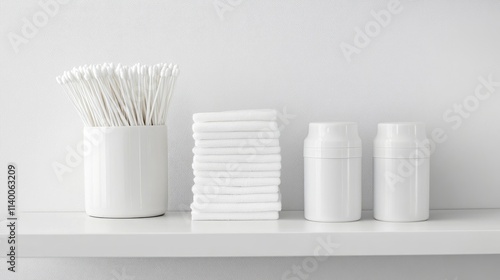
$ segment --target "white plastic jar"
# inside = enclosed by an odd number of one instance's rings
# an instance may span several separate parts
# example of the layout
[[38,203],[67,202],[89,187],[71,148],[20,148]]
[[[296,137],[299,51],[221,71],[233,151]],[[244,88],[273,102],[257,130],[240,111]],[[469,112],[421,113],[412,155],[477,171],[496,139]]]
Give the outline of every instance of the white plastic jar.
[[378,125],[378,131],[374,143],[373,160],[374,172],[374,218],[381,221],[398,222],[409,222],[426,220],[429,218],[430,158],[429,142],[426,136],[425,124],[417,122],[407,123],[382,123]]
[[361,179],[362,153],[361,140],[358,135],[357,124],[352,122],[334,122],[330,123],[310,123],[309,128],[309,133],[304,142],[304,206],[305,218],[312,221],[325,222],[342,222],[355,221],[361,219]]

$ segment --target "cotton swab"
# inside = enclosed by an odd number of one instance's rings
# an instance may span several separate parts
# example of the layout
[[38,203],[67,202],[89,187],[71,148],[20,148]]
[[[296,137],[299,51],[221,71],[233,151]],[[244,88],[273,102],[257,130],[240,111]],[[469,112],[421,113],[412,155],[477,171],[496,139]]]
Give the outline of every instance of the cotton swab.
[[86,126],[92,127],[165,125],[167,119],[168,111],[175,84],[179,71],[177,65],[161,63],[154,65],[146,65],[136,64],[132,66],[124,66],[120,64],[105,63],[98,65],[84,65],[65,72],[55,80],[62,86]]

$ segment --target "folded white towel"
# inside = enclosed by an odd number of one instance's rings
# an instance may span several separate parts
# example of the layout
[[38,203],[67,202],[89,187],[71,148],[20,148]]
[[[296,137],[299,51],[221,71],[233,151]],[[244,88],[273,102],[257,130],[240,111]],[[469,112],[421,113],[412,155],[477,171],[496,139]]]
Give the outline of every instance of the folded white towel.
[[207,213],[195,211],[190,212],[192,216],[192,220],[197,221],[222,221],[231,220],[235,221],[240,220],[240,221],[259,220],[277,220],[279,217],[279,212],[274,211],[272,212],[253,212],[247,213],[243,212],[237,213]]
[[282,173],[279,171],[237,171],[233,172],[221,171],[198,171],[193,171],[193,175],[197,177],[214,178],[279,178]]
[[203,171],[277,171],[281,169],[281,163],[222,163],[205,163],[193,162],[192,166],[193,170]]
[[196,140],[206,140],[229,139],[276,139],[280,137],[280,130],[270,130],[268,131],[255,131],[233,132],[202,132],[193,134],[193,138]]
[[237,195],[232,195],[210,194],[194,194],[194,201],[201,204],[202,203],[254,203],[275,202],[279,201],[279,196],[278,192],[273,194],[259,194]]
[[228,111],[218,112],[198,113],[194,114],[193,117],[194,122],[210,122],[233,121],[273,121],[277,119],[277,111],[270,109],[264,109],[260,110],[242,110]]
[[281,151],[280,147],[245,147],[223,148],[206,148],[194,147],[192,151],[196,155],[243,155],[248,154],[252,155],[257,154],[279,154]]
[[226,194],[231,195],[259,194],[271,194],[279,192],[279,188],[277,185],[273,186],[265,186],[243,187],[235,187],[215,186],[197,185],[195,184],[192,188],[192,192],[195,194],[209,194],[222,195]]
[[279,146],[279,139],[267,139],[261,138],[263,139],[233,139],[211,140],[195,140],[195,147],[210,148],[233,147],[245,148],[262,147],[275,147]]
[[201,203],[193,202],[191,205],[191,209],[194,211],[207,213],[212,212],[220,213],[235,212],[256,212],[281,211],[281,201],[276,202],[256,203]]
[[244,162],[251,163],[260,163],[277,162],[281,162],[281,155],[277,154],[272,155],[194,155],[194,162],[203,162],[224,163],[237,162],[246,163]]
[[280,178],[206,178],[194,177],[194,183],[199,185],[216,186],[239,187],[267,186],[268,185],[280,185]]
[[273,121],[233,121],[231,122],[216,122],[194,123],[192,127],[194,133],[205,132],[231,132],[254,131],[275,131],[279,130],[277,122]]

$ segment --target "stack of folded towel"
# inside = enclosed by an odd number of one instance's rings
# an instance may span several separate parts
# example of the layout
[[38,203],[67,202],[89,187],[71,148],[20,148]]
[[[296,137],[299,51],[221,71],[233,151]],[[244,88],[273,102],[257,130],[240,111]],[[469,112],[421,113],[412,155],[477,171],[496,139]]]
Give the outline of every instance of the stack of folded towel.
[[193,167],[195,177],[193,186],[194,200],[191,206],[193,220],[269,220],[278,219],[281,208],[281,199],[279,190],[280,180],[281,160],[279,140],[280,134],[277,123],[277,112],[273,110],[245,110],[243,111],[234,111],[194,114],[193,136],[195,140]]

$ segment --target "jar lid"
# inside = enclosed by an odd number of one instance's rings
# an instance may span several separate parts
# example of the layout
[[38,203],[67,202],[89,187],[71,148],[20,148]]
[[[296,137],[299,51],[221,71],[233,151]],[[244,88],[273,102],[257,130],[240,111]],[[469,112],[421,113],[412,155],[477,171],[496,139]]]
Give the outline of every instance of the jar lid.
[[382,123],[378,124],[378,130],[377,135],[374,140],[374,148],[412,148],[425,147],[429,144],[426,135],[425,124],[421,122],[399,122],[397,123]]
[[358,130],[357,123],[353,122],[326,122],[324,123],[309,123],[309,132],[307,137],[304,142],[304,147],[307,148],[326,149],[349,148],[361,148],[361,140],[358,134]]

